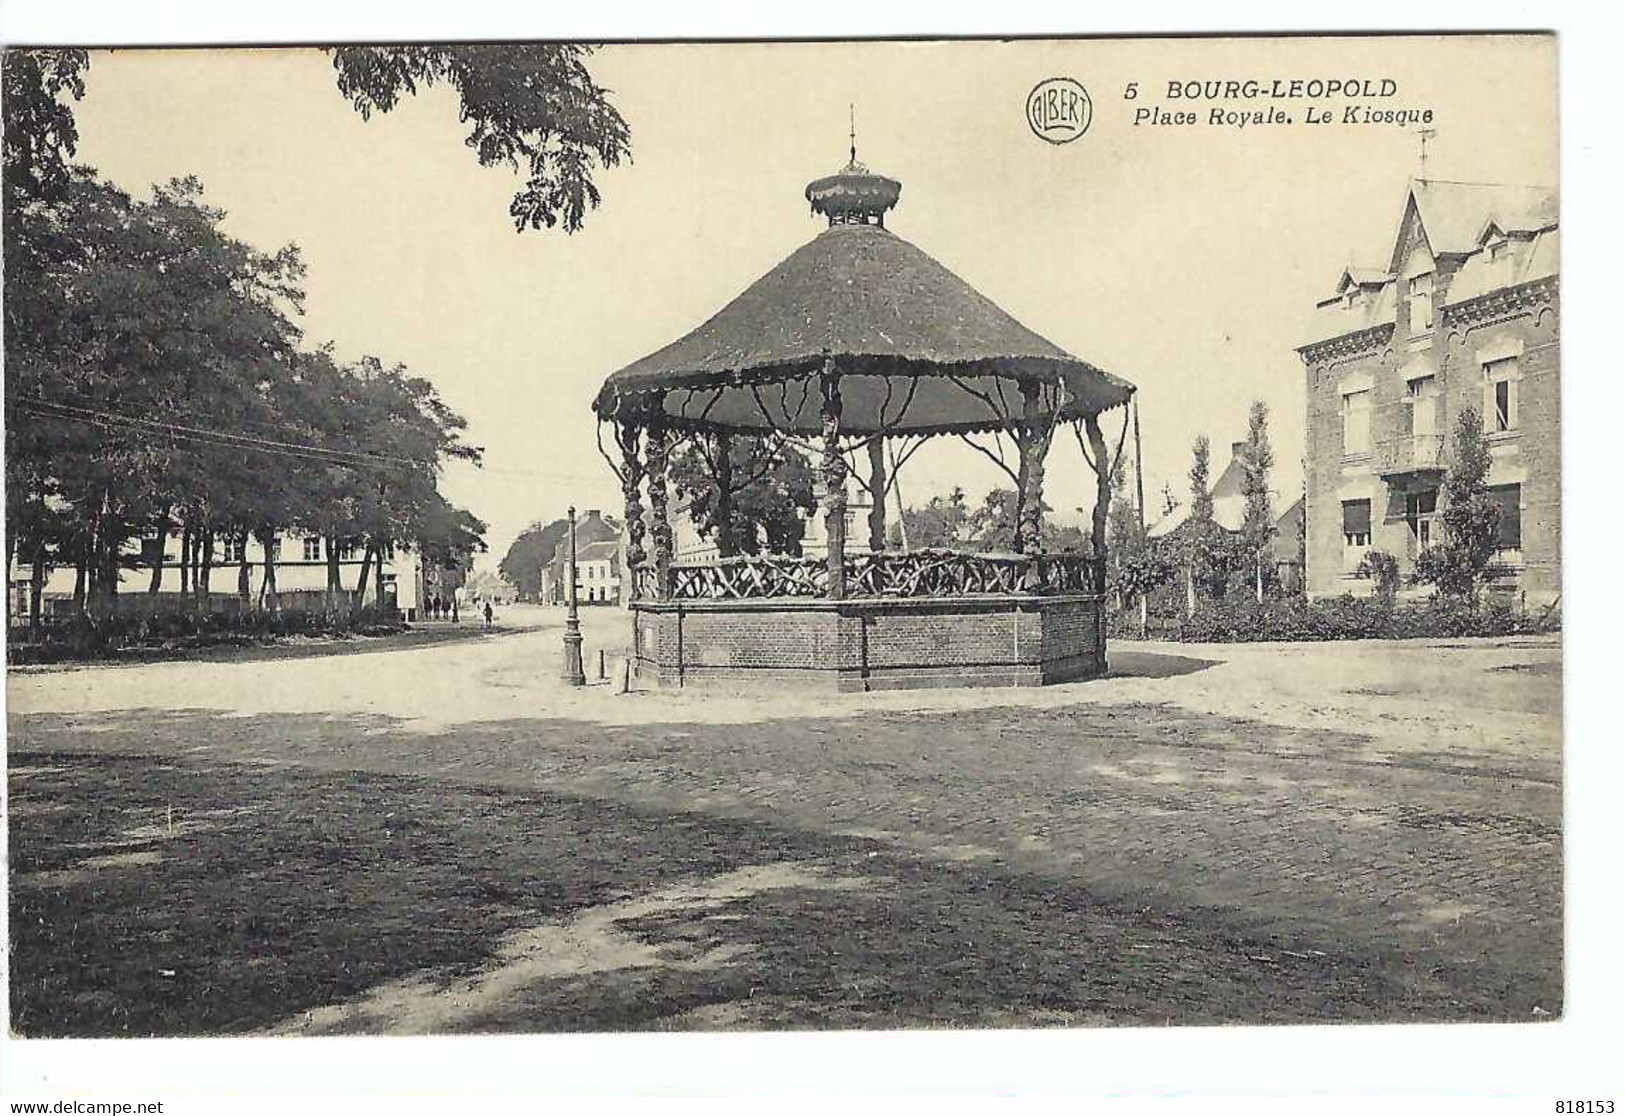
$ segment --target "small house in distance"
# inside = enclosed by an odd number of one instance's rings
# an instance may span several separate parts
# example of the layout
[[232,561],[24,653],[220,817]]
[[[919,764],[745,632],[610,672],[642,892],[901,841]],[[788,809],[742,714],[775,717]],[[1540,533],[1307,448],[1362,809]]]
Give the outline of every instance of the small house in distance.
[[[577,522],[576,541],[577,565],[577,603],[620,602],[620,572],[623,564],[618,552],[624,547],[622,526],[612,517],[606,516],[599,508],[584,511]],[[562,535],[544,572],[541,599],[546,603],[563,604],[567,601],[569,568],[569,537],[567,532]],[[601,543],[611,543],[618,554],[614,558],[603,557],[607,552],[594,552],[592,574],[590,580],[585,565],[589,549]],[[610,588],[613,581],[613,593],[602,597],[597,590]],[[616,572],[612,575],[607,571],[611,568]]]
[[588,604],[618,604],[621,600],[621,565],[622,545],[617,539],[594,542],[578,549],[577,564],[577,586],[578,602]]
[[[1233,534],[1240,532],[1244,523],[1246,506],[1244,454],[1248,443],[1232,442],[1230,459],[1208,491],[1213,503],[1213,520],[1220,528]],[[1301,497],[1276,517],[1269,547],[1280,586],[1290,591],[1298,591],[1303,585],[1299,540],[1305,502]],[[1188,521],[1191,509],[1186,502],[1176,507],[1146,529],[1146,534],[1151,539],[1176,537]],[[1280,509],[1280,494],[1271,490],[1271,508]]]

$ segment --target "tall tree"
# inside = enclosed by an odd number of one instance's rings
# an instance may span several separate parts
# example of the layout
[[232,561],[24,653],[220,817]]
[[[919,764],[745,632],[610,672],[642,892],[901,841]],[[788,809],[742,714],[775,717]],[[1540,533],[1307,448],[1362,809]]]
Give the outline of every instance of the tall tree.
[[518,536],[510,546],[499,565],[502,576],[512,583],[521,599],[539,600],[543,591],[545,574],[560,543],[568,533],[568,519],[558,519],[544,525],[540,523],[533,524]]
[[1107,583],[1117,588],[1120,607],[1127,594],[1123,572],[1127,565],[1135,560],[1144,544],[1144,537],[1137,509],[1128,491],[1125,461],[1120,461],[1111,478],[1111,498],[1107,519],[1108,556]]
[[1241,459],[1243,471],[1244,516],[1242,528],[1242,543],[1252,558],[1255,597],[1259,604],[1263,602],[1266,582],[1273,571],[1273,564],[1269,562],[1271,540],[1274,533],[1274,516],[1269,485],[1270,473],[1274,460],[1268,434],[1266,405],[1259,399],[1251,404],[1246,446]]
[[470,126],[466,142],[483,166],[506,165],[529,176],[511,202],[510,213],[517,230],[563,227],[567,233],[580,229],[587,209],[599,206],[601,195],[593,179],[593,165],[609,168],[630,157],[630,130],[604,89],[594,81],[585,64],[593,47],[572,43],[341,46],[330,50],[340,90],[364,118],[393,109],[401,97],[441,83],[452,85],[460,99],[462,120]]
[[402,364],[387,368],[375,357],[367,357],[345,372],[350,379],[352,404],[345,416],[349,436],[362,451],[362,460],[347,467],[352,479],[348,488],[356,510],[355,527],[365,549],[355,591],[357,604],[365,602],[370,582],[375,597],[381,589],[376,579],[381,561],[399,545],[410,545],[447,530],[448,508],[437,489],[438,472],[448,457],[478,462],[483,451],[460,440],[467,422],[443,403],[430,381],[410,375]]
[[1192,462],[1189,472],[1189,489],[1191,504],[1190,523],[1207,524],[1213,521],[1214,505],[1210,490],[1211,486],[1210,471],[1210,443],[1206,434],[1196,436],[1192,446]]
[[1143,537],[1138,512],[1128,490],[1126,461],[1120,461],[1113,473],[1111,484],[1112,497],[1108,514],[1108,553],[1132,549]]
[[[933,549],[950,548],[968,540],[970,513],[963,489],[955,486],[947,497],[934,496],[922,506],[909,506],[902,511],[902,518],[910,547],[916,549]],[[894,525],[892,542],[900,542],[903,530]]]
[[20,437],[8,449],[8,468],[25,482],[19,488],[67,504],[80,528],[73,536],[93,612],[100,618],[113,611],[125,541],[174,514],[205,541],[230,525],[229,517],[258,481],[239,452],[183,428],[219,427],[271,418],[260,392],[298,336],[287,316],[297,305],[300,264],[292,249],[268,257],[226,236],[218,229],[223,214],[202,204],[198,184],[184,179],[156,189],[149,200],[136,201],[86,172],[76,172],[62,197],[41,210],[44,227],[66,247],[25,257],[7,279],[32,292],[22,298],[36,330],[21,335],[8,331],[8,416]]
[[[686,503],[689,517],[702,537],[722,541],[726,531],[729,552],[753,555],[763,552],[800,555],[807,517],[816,510],[813,470],[804,454],[792,447],[760,437],[733,436],[728,453],[729,468],[721,473],[729,478],[731,500],[719,501],[718,470],[711,448],[694,439],[685,440],[670,457],[669,474],[680,500]],[[725,505],[732,523],[724,524],[721,520]]]
[[21,411],[15,401],[36,394],[52,374],[52,339],[59,331],[65,296],[59,282],[47,282],[45,276],[59,272],[62,258],[75,252],[71,235],[56,211],[67,194],[71,178],[70,160],[77,147],[77,131],[68,99],[77,100],[84,94],[82,71],[90,64],[85,50],[40,50],[6,50],[0,57],[0,111],[3,115],[3,182],[0,186],[3,234],[5,370],[6,565],[19,554],[33,564],[30,619],[37,630],[41,587],[56,535],[65,524],[51,509],[58,494],[48,463],[54,451],[50,432]]
[[1210,490],[1210,443],[1206,434],[1196,436],[1192,448],[1192,463],[1188,474],[1191,510],[1185,526],[1185,550],[1186,614],[1193,617],[1196,607],[1196,593],[1197,571],[1205,554],[1211,547],[1216,525],[1213,520],[1214,506]]
[[[470,126],[465,142],[483,166],[504,165],[528,176],[509,206],[517,230],[562,227],[569,233],[581,228],[587,210],[598,207],[602,197],[593,177],[595,167],[608,168],[630,159],[630,129],[611,101],[611,93],[593,80],[586,63],[595,48],[573,42],[329,47],[339,90],[365,119],[393,110],[402,97],[444,83],[457,90],[462,121]],[[4,151],[8,225],[13,216],[11,195],[35,201],[65,188],[78,137],[73,115],[64,98],[81,99],[90,56],[83,49],[7,49],[3,57]]]
[[68,186],[70,175],[69,161],[76,151],[78,135],[73,113],[64,96],[76,101],[85,95],[83,72],[89,68],[89,53],[79,49],[7,49],[0,58],[0,104],[3,108],[4,127],[3,138],[5,204],[8,219],[31,203],[60,197]]
[[1487,490],[1491,459],[1478,410],[1470,405],[1460,411],[1453,434],[1451,459],[1443,490],[1444,506],[1440,514],[1443,527],[1443,541],[1417,555],[1412,579],[1422,584],[1433,584],[1441,594],[1473,604],[1490,573],[1498,547],[1501,510]]

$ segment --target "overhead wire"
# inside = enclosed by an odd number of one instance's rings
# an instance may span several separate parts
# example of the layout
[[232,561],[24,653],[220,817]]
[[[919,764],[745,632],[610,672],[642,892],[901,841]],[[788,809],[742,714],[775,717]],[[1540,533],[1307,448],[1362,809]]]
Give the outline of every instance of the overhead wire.
[[[40,417],[74,420],[101,427],[122,427],[160,434],[175,440],[226,448],[237,448],[264,454],[350,466],[398,464],[413,467],[432,467],[436,464],[430,460],[388,454],[377,451],[268,438],[240,431],[213,429],[23,396],[13,402],[18,408]],[[471,461],[483,473],[540,479],[586,479],[590,474],[553,470],[532,470],[493,466]]]

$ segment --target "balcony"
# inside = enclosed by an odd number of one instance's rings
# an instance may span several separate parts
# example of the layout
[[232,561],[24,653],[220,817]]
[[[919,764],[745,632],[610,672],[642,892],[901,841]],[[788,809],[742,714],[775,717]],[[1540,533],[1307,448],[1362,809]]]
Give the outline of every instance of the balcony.
[[1373,453],[1373,469],[1378,475],[1388,476],[1441,471],[1445,470],[1444,453],[1444,439],[1442,435],[1407,435],[1379,443]]

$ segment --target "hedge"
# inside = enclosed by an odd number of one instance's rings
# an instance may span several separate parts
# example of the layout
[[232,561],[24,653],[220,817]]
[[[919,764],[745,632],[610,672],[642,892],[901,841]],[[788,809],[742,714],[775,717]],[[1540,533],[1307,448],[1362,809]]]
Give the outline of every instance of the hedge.
[[[8,646],[8,658],[15,663],[56,661],[109,656],[125,650],[184,650],[226,645],[266,644],[287,636],[370,636],[396,633],[407,627],[395,611],[369,607],[353,612],[344,611],[320,612],[307,610],[239,613],[172,611],[127,614],[93,620],[87,617],[68,624],[53,624],[45,630],[42,644]],[[27,636],[26,625],[11,629],[13,639]]]
[[[1200,602],[1196,616],[1153,616],[1149,635],[1184,642],[1296,642],[1365,639],[1496,637],[1556,628],[1556,616],[1540,626],[1538,616],[1525,616],[1505,604],[1481,602],[1474,608],[1460,601],[1437,596],[1420,602],[1398,602],[1378,597],[1344,596],[1307,602],[1288,599]],[[1141,635],[1138,610],[1132,607],[1109,615],[1109,633],[1117,638],[1138,639]]]

